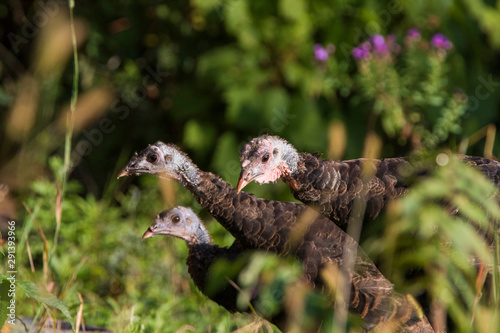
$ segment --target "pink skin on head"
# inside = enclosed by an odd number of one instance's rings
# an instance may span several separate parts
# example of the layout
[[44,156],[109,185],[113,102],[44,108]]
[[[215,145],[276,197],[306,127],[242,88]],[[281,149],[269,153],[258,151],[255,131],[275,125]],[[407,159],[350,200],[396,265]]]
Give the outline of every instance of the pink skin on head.
[[[262,171],[262,175],[255,178],[254,180],[260,184],[268,183],[277,181],[281,177],[290,173],[287,166],[285,162],[282,158],[281,154],[274,155],[273,152],[276,147],[271,140],[264,140],[261,144],[255,155],[258,157],[254,161],[262,165],[261,173]],[[265,162],[261,159],[268,153],[269,158],[267,162]]]
[[259,145],[258,149],[248,159],[243,161],[242,166],[242,173],[237,187],[238,191],[245,187],[249,182],[254,181],[258,182],[259,184],[263,184],[276,181],[281,177],[290,173],[285,162],[283,160],[280,153],[274,155],[273,152],[275,149],[274,143],[270,140],[263,140]]
[[279,167],[272,169],[268,170],[264,169],[264,174],[260,176],[255,178],[254,180],[260,184],[263,184],[276,181],[277,180],[281,177],[283,172],[280,167]]

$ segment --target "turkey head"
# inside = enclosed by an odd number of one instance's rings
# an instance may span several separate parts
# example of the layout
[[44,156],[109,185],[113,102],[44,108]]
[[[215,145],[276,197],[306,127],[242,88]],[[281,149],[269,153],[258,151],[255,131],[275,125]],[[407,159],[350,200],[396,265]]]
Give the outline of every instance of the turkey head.
[[294,147],[285,140],[275,136],[264,135],[252,140],[244,146],[240,153],[240,160],[242,168],[237,187],[238,192],[242,190],[250,181],[255,181],[261,184],[275,181],[285,175],[293,173],[298,167],[299,156]]

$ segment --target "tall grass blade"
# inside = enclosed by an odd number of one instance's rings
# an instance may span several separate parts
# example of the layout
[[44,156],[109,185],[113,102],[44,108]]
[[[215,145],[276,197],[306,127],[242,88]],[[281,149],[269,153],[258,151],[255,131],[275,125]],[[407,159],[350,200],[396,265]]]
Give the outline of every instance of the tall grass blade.
[[78,96],[79,69],[78,62],[77,42],[75,29],[74,12],[73,13],[75,4],[74,0],[70,0],[69,5],[71,36],[73,51],[73,63],[74,69],[72,87],[72,92],[70,106],[70,112],[68,116],[66,130],[64,149],[64,165],[61,182],[58,189],[58,198],[57,196],[58,204],[56,214],[56,229],[54,233],[54,241],[51,255],[54,254],[57,247],[60,230],[62,209],[61,206],[71,166],[71,142],[75,120],[75,112]]

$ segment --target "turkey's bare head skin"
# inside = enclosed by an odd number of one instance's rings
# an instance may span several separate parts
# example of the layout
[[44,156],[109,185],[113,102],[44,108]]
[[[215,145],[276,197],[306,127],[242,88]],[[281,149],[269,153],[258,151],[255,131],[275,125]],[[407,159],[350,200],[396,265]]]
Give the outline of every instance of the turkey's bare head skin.
[[238,192],[242,190],[248,183],[255,181],[262,184],[276,181],[283,176],[291,174],[298,169],[299,156],[295,148],[285,140],[276,136],[264,135],[254,139],[245,145],[240,153],[240,160],[242,168],[237,187]]
[[198,217],[190,208],[178,206],[158,214],[154,222],[143,235],[142,240],[150,238],[156,235],[164,235],[179,238],[184,240],[189,244],[211,244],[210,235]]
[[136,153],[118,175],[118,178],[124,176],[146,174],[151,174],[166,179],[172,179],[183,183],[186,182],[196,186],[199,179],[199,170],[192,162],[187,155],[182,152],[179,148],[174,145],[168,144],[159,141],[154,144],[150,145],[139,153]]

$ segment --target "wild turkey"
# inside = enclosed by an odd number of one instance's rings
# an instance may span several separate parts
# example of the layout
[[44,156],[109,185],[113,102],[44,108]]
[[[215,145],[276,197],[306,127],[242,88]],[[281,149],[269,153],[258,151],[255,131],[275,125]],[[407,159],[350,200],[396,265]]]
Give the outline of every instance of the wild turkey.
[[[254,309],[261,316],[273,323],[281,330],[285,332],[289,321],[294,319],[288,317],[292,314],[285,310],[285,300],[283,296],[284,290],[275,290],[283,286],[275,283],[267,277],[265,282],[261,281],[250,289],[252,307],[246,307],[238,306],[239,286],[239,276],[250,262],[250,256],[257,251],[245,251],[235,242],[228,248],[218,246],[212,243],[210,234],[196,214],[190,208],[178,206],[158,214],[154,222],[143,235],[142,240],[158,235],[163,235],[176,237],[186,241],[189,250],[187,261],[188,271],[197,288],[210,299],[231,312],[250,312]],[[318,332],[319,324],[312,323],[305,321],[300,326],[300,331]],[[273,296],[270,300],[269,296],[259,300],[259,294],[267,282],[266,288],[273,288]],[[331,312],[326,309],[320,313],[315,309],[314,317],[320,319],[331,317]],[[226,261],[228,269],[221,272],[214,272],[222,266],[215,266],[222,261]],[[271,307],[269,302],[274,303]]]
[[[378,270],[359,247],[355,241],[326,217],[318,215],[313,220],[302,222],[300,218],[307,208],[304,204],[259,199],[252,195],[244,192],[239,192],[228,183],[211,173],[201,171],[189,158],[175,146],[157,142],[134,156],[120,173],[118,177],[134,174],[151,174],[168,179],[175,179],[192,192],[199,204],[230,232],[244,249],[257,249],[274,252],[280,255],[293,254],[300,260],[304,268],[304,277],[320,288],[323,284],[319,271],[330,264],[340,267],[348,281],[353,285],[349,305],[352,311],[364,318],[366,328],[371,329],[381,322],[393,319],[402,321],[406,326],[421,332],[433,332],[426,318],[408,297],[396,294],[392,285]],[[354,260],[353,270],[343,266],[344,255],[352,253]]]
[[196,214],[189,208],[178,206],[158,214],[155,220],[142,237],[143,240],[157,235],[164,235],[176,237],[186,241],[189,251],[187,259],[188,271],[198,289],[208,297],[218,304],[222,306],[232,313],[239,311],[237,304],[238,290],[227,282],[222,288],[212,293],[209,287],[210,279],[209,273],[212,266],[217,260],[224,259],[232,263],[242,256],[244,252],[235,241],[230,248],[222,248],[213,244],[209,233]]
[[[356,198],[362,199],[366,204],[363,217],[365,221],[371,221],[377,217],[387,202],[403,195],[408,189],[409,185],[405,177],[401,176],[403,169],[409,167],[409,162],[404,158],[388,158],[379,160],[359,159],[343,161],[334,161],[320,158],[316,155],[305,153],[300,153],[289,143],[285,140],[276,136],[264,135],[252,140],[244,146],[240,154],[242,168],[237,188],[240,192],[250,181],[255,181],[261,184],[278,180],[280,178],[289,186],[295,198],[312,207],[331,219],[345,230],[350,218],[359,216],[351,216],[353,209],[353,203]],[[500,184],[500,162],[478,157],[459,155],[468,164],[477,168],[489,179],[495,184]],[[362,171],[367,171],[368,178],[362,175]]]

